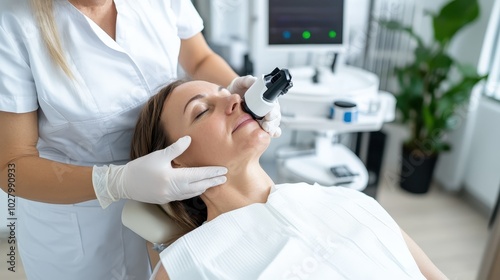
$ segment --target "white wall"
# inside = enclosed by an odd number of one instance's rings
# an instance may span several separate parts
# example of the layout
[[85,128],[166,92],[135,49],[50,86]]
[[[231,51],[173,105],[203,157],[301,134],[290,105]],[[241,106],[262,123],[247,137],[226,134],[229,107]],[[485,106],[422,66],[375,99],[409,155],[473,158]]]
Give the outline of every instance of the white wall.
[[[490,143],[482,142],[482,138],[475,132],[490,129],[492,128],[485,126],[486,122],[477,119],[480,108],[491,110],[493,108],[483,108],[485,101],[479,98],[482,93],[478,86],[473,92],[472,101],[468,107],[462,109],[457,118],[460,124],[458,129],[448,135],[453,146],[453,151],[442,155],[438,163],[436,170],[436,178],[447,190],[457,191],[461,189],[465,186],[465,190],[474,196],[487,206],[491,207],[491,199],[496,199],[496,192],[490,187],[496,184],[498,189],[498,180],[487,176],[479,181],[475,181],[476,176],[476,172],[469,172],[471,167],[487,170],[489,162],[476,157],[484,148],[492,150],[497,147],[491,146],[483,146]],[[481,17],[478,21],[458,35],[451,48],[452,54],[461,61],[475,65],[482,71],[489,62],[490,58],[482,52],[484,48],[485,35],[495,0],[480,0],[481,12]],[[489,193],[489,198],[485,199],[485,193]],[[500,118],[500,111],[499,109],[496,118]],[[494,114],[493,110],[489,113]]]
[[465,189],[472,195],[484,204],[490,210],[494,208],[500,186],[500,129],[498,129],[498,125],[500,118],[500,102],[486,97],[481,97],[478,105],[475,125],[473,131],[473,136],[471,148],[464,174]]

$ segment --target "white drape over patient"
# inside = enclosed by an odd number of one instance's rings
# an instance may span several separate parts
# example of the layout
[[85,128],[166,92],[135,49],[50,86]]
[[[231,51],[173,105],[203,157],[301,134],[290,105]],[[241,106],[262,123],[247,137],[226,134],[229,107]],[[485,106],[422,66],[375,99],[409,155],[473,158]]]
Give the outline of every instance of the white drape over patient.
[[273,187],[266,203],[257,203],[225,213],[187,234],[175,242],[161,253],[161,261],[171,279],[425,279],[419,270],[403,238],[400,228],[384,209],[373,199],[357,191],[339,187],[325,187],[302,183],[298,184],[284,184]]

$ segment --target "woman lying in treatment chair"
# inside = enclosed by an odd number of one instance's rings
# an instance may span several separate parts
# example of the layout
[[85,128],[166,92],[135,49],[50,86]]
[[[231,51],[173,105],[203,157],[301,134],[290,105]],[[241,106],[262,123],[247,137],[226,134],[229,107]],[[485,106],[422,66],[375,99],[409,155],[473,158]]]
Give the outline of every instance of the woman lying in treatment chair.
[[420,248],[404,233],[384,209],[373,199],[357,191],[339,187],[326,187],[302,183],[275,185],[259,164],[259,159],[270,143],[270,136],[243,110],[241,97],[217,85],[200,81],[177,81],[164,88],[146,104],[138,121],[132,145],[132,159],[154,152],[161,153],[163,149],[184,136],[189,136],[191,143],[187,150],[170,163],[177,168],[211,166],[224,166],[228,168],[227,180],[224,184],[210,188],[198,197],[182,201],[176,201],[164,206],[167,214],[185,229],[186,234],[180,237],[160,254],[161,260],[152,279],[426,279],[447,279]]

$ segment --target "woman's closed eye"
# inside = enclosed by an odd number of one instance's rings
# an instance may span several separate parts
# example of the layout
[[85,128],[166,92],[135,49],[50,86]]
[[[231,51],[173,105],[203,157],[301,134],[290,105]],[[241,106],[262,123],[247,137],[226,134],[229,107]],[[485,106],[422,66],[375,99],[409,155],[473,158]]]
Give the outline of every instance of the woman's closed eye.
[[199,107],[195,112],[195,116],[193,120],[194,121],[198,120],[199,119],[206,113],[210,110],[209,109],[208,107],[201,107],[200,105],[200,109]]
[[199,119],[202,115],[208,111],[208,108],[204,110],[198,114],[195,118],[195,119]]

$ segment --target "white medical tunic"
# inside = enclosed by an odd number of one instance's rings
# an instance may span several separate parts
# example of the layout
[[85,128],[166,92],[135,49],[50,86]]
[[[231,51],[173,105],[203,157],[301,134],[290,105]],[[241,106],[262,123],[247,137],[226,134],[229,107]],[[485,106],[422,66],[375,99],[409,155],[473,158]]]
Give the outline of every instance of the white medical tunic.
[[[38,110],[39,139],[37,146],[40,157],[64,163],[85,166],[109,164],[121,164],[128,161],[132,134],[140,108],[159,88],[176,78],[180,40],[192,37],[203,29],[203,22],[189,0],[114,0],[118,12],[115,41],[66,0],[54,0],[54,15],[67,62],[76,79],[71,79],[52,61],[45,47],[29,6],[28,0],[1,0],[0,5],[0,111],[23,113]],[[18,199],[17,206],[18,224],[16,235],[28,279],[147,279],[150,273],[144,241],[122,225],[120,217],[123,203],[115,203],[103,211],[96,200],[72,205],[57,205]],[[55,172],[63,178],[71,169],[62,169],[54,165]]]
[[357,191],[340,187],[324,187],[302,183],[280,185],[273,188],[266,203],[258,203],[225,213],[180,238],[160,254],[162,263],[171,279],[250,279],[354,279],[358,280],[365,279],[424,279],[405,242],[399,227],[386,211],[373,199]]

